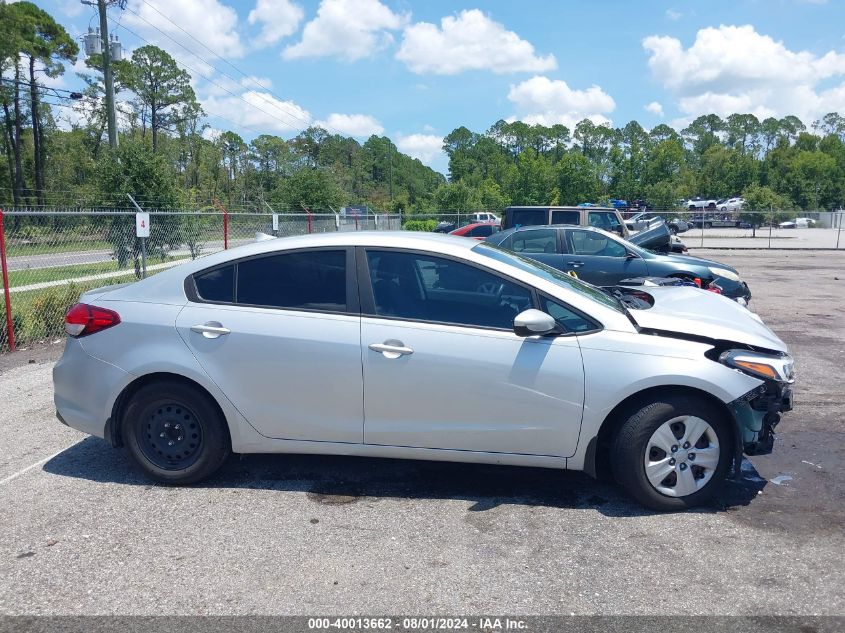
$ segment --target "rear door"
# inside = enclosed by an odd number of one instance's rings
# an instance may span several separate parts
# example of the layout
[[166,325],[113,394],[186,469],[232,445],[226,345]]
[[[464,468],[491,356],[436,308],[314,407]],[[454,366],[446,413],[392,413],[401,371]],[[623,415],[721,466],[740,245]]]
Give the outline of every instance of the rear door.
[[564,264],[559,237],[560,230],[550,227],[548,228],[534,228],[515,231],[502,246],[517,253],[536,260],[556,268],[561,268]]
[[629,252],[622,243],[600,232],[575,229],[567,229],[562,231],[565,250],[567,254],[563,256],[564,264],[563,270],[574,270],[578,277],[592,284],[601,286],[618,284],[623,279],[648,275],[648,271],[644,260],[632,253],[633,257],[629,257]]
[[363,384],[361,372],[360,323],[353,248],[330,248],[279,252],[246,259],[195,274],[185,282],[190,300],[177,318],[177,330],[207,373],[240,412],[264,436],[282,439],[361,443],[363,430]]

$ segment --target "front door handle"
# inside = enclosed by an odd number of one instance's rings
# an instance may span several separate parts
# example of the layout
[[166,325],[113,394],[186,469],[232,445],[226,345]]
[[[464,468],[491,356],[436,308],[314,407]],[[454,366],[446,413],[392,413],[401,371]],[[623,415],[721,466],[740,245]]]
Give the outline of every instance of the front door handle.
[[391,359],[395,359],[405,355],[409,355],[413,353],[413,349],[404,345],[401,341],[393,340],[388,340],[383,343],[373,343],[368,346],[370,350],[381,353],[387,358]]
[[214,339],[231,332],[228,328],[223,327],[221,323],[214,321],[196,325],[190,327],[191,331],[202,334],[205,338]]
[[572,261],[568,262],[568,265],[575,267],[580,267],[584,265],[584,262],[582,261]]

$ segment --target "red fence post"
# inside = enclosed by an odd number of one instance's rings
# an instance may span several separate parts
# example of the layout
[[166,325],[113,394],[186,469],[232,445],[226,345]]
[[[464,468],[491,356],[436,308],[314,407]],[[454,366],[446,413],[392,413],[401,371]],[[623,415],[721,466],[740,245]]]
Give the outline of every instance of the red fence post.
[[14,352],[16,347],[15,345],[14,328],[12,315],[7,263],[6,253],[4,223],[3,224],[4,212],[0,208],[0,267],[2,267],[2,275],[4,290],[7,335],[9,350]]
[[308,212],[307,210],[307,220],[308,232],[310,235],[313,231],[312,220],[312,215],[309,210]]

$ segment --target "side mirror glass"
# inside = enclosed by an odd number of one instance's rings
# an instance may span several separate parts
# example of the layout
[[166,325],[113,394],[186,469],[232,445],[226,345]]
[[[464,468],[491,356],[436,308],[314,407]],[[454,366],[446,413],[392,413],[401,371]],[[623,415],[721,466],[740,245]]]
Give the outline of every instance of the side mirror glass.
[[514,331],[516,335],[525,337],[529,336],[553,334],[560,331],[554,318],[550,315],[542,311],[535,309],[528,309],[518,314],[514,320]]

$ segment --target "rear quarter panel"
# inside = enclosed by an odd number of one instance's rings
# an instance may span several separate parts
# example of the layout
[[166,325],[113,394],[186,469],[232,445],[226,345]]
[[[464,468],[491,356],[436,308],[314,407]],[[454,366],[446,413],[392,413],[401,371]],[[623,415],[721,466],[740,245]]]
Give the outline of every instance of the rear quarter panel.
[[118,385],[106,400],[103,421],[110,417],[113,405],[124,388],[139,377],[157,373],[172,373],[192,380],[207,390],[220,406],[228,423],[234,452],[245,452],[245,447],[261,440],[262,436],[251,426],[206,373],[177,332],[175,324],[183,305],[111,300],[104,298],[97,301],[97,305],[120,313],[121,323],[117,326],[79,340],[84,350],[93,357],[115,366],[127,372],[123,384]]

